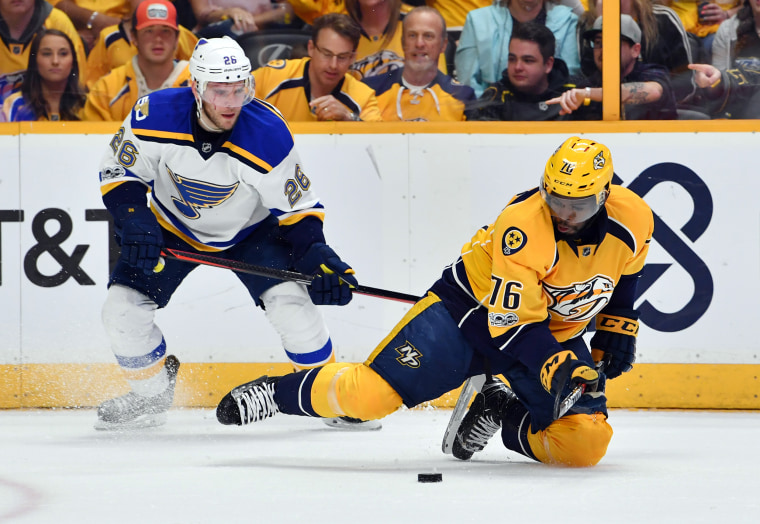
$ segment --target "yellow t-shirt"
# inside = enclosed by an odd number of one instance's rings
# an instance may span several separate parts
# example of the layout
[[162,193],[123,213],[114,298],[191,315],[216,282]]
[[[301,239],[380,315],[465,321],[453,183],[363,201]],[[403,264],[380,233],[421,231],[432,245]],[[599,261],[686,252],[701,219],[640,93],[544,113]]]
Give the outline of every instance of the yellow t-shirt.
[[[701,38],[716,32],[720,24],[712,24],[704,25],[699,22],[698,6],[704,0],[672,0],[670,6],[678,15],[682,22],[686,31],[692,33]],[[740,5],[741,0],[715,0],[714,3],[716,3],[725,11],[732,9]]]

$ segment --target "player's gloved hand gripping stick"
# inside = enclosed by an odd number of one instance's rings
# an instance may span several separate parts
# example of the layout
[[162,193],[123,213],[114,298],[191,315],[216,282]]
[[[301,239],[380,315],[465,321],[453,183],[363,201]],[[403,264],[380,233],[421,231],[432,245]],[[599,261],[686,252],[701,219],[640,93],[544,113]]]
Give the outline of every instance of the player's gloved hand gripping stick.
[[[297,272],[255,265],[239,261],[226,259],[205,254],[188,252],[169,248],[165,248],[161,251],[162,257],[204,265],[222,268],[234,271],[299,283],[312,287],[318,279],[324,279],[324,275],[329,275],[329,273],[314,275],[309,275]],[[333,275],[351,286],[354,293],[408,303],[416,303],[420,298],[412,295],[358,284],[354,277],[341,271],[340,267],[330,268],[328,264],[328,270],[333,271]],[[164,261],[160,261],[153,271],[160,272],[163,268]],[[325,286],[321,289],[327,289],[331,286]]]

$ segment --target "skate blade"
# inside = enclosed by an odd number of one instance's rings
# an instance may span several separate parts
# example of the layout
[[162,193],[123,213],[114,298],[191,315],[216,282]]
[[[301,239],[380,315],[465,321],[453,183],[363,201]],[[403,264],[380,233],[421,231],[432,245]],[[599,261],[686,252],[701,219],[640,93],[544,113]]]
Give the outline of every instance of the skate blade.
[[98,419],[94,425],[94,429],[101,431],[115,431],[136,430],[164,425],[167,420],[167,414],[165,413],[143,415],[130,421],[118,423],[114,422],[109,422]]
[[356,422],[350,422],[340,418],[329,418],[322,421],[329,427],[345,431],[374,431],[379,430],[383,427],[379,420],[375,420]]
[[479,375],[470,378],[465,382],[446,429],[442,443],[442,450],[444,454],[453,454],[453,447],[457,432],[462,421],[467,412],[471,400],[474,394],[479,393],[485,383],[486,379],[486,375]]

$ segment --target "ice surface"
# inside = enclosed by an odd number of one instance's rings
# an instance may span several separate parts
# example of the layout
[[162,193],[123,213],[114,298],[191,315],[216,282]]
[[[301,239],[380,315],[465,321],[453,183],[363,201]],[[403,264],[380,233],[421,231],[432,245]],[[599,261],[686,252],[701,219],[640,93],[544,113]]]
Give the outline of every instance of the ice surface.
[[[760,412],[612,411],[610,421],[616,431],[606,457],[597,467],[583,470],[540,465],[504,449],[497,437],[468,463],[440,453],[441,438],[451,410],[403,410],[384,419],[381,432],[344,432],[328,428],[318,420],[281,415],[245,428],[219,426],[212,410],[172,410],[166,427],[120,433],[94,431],[94,410],[0,411],[0,522],[27,523],[403,523],[564,523],[759,522]],[[417,483],[418,472],[441,472],[443,483]]]

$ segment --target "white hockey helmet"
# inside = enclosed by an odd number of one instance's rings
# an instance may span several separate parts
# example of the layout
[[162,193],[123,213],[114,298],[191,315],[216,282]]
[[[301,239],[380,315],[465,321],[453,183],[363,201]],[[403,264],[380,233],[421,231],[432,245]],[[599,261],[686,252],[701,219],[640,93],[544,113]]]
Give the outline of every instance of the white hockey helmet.
[[[197,92],[200,99],[216,106],[235,107],[241,107],[252,101],[255,93],[250,61],[238,43],[230,37],[226,36],[221,38],[200,39],[195,47],[189,63],[189,69]],[[233,91],[226,89],[208,89],[209,83],[219,84],[243,82],[240,88]]]

